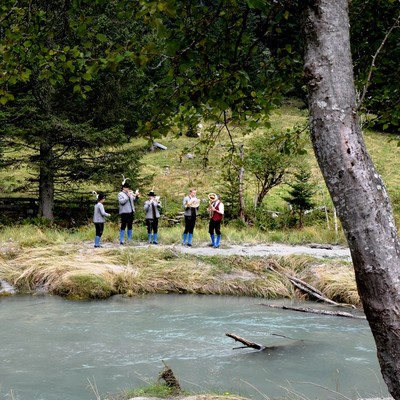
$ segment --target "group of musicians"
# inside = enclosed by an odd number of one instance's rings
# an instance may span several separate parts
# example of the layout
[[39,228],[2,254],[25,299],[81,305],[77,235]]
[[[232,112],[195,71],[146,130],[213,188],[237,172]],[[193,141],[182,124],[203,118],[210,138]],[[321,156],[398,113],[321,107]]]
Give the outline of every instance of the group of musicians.
[[[118,194],[119,209],[119,213],[121,220],[119,236],[119,241],[121,245],[125,245],[125,231],[128,244],[132,239],[132,229],[135,210],[135,206],[140,196],[139,190],[132,191],[129,184],[125,178],[123,178],[121,190]],[[185,225],[183,235],[182,244],[191,247],[193,239],[193,234],[200,205],[200,201],[196,196],[196,189],[190,189],[188,195],[184,197],[183,202]],[[216,248],[220,247],[221,235],[221,224],[224,214],[224,205],[220,200],[220,196],[214,193],[208,194],[209,202],[208,211],[210,216],[209,225],[209,231],[211,242],[209,246]],[[148,198],[144,203],[144,208],[148,239],[148,244],[158,244],[157,240],[158,234],[158,222],[162,206],[159,198],[152,189],[148,194]],[[105,194],[97,195],[97,202],[95,206],[93,219],[96,231],[95,242],[95,247],[100,247],[100,240],[103,232],[105,220],[110,214],[106,213],[103,206]]]

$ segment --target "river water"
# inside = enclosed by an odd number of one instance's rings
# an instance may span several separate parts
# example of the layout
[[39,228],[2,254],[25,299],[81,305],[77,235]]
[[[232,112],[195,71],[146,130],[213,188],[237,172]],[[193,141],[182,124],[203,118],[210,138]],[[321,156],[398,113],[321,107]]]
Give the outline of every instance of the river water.
[[[365,320],[319,315],[264,307],[261,303],[317,307],[314,302],[297,304],[281,301],[269,301],[251,298],[187,295],[152,295],[138,298],[124,298],[117,296],[104,301],[77,302],[51,296],[13,296],[0,299],[0,399],[25,400],[87,400],[96,398],[93,387],[103,396],[125,389],[144,386],[157,380],[159,372],[163,369],[162,359],[171,368],[184,390],[191,392],[235,393],[258,400],[272,397],[341,398],[339,393],[353,399],[389,395],[381,377],[372,336]],[[225,335],[227,331],[254,342],[273,347],[269,350],[233,349],[241,345]]]

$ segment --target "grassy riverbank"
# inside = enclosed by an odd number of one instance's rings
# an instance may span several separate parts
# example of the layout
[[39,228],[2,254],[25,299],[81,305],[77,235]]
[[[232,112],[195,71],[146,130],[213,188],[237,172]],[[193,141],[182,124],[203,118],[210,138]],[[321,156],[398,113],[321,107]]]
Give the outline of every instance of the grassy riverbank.
[[[269,299],[284,298],[304,298],[305,295],[296,289],[285,275],[291,275],[303,280],[321,291],[327,297],[339,303],[347,303],[359,306],[359,302],[352,265],[342,260],[319,259],[306,256],[273,256],[261,257],[251,256],[251,248],[246,256],[237,255],[223,256],[215,254],[207,256],[194,254],[186,254],[179,251],[179,243],[150,247],[137,240],[130,246],[120,246],[114,242],[105,242],[105,247],[94,250],[92,241],[78,240],[71,235],[67,238],[63,232],[50,232],[30,226],[31,243],[26,243],[27,237],[20,232],[13,239],[0,241],[0,279],[16,287],[20,293],[35,293],[40,291],[73,299],[104,299],[116,294],[127,296],[134,296],[152,293],[166,293],[249,296]],[[195,246],[207,245],[199,239]],[[226,239],[222,245],[228,247],[231,242]]]

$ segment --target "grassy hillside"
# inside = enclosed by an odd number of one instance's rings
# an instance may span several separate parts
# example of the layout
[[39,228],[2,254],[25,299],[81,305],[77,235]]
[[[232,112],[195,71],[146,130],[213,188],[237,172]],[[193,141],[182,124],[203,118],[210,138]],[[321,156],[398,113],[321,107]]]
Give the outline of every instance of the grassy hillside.
[[[198,196],[206,201],[208,192],[224,192],[224,184],[221,174],[221,158],[223,149],[230,145],[226,134],[223,140],[218,142],[209,157],[209,167],[203,168],[201,156],[194,153],[194,147],[198,140],[182,136],[178,138],[164,138],[161,142],[168,147],[168,150],[149,153],[144,157],[145,169],[154,174],[154,187],[157,192],[169,201],[180,203],[181,199],[188,189],[193,186],[198,189]],[[379,132],[365,131],[365,139],[367,147],[378,170],[385,182],[396,213],[396,219],[400,219],[400,196],[397,189],[400,183],[400,149],[396,141],[390,141],[391,136]],[[273,113],[271,117],[271,129],[286,130],[307,120],[307,111],[288,105]],[[307,158],[312,168],[313,178],[317,185],[318,189],[314,199],[319,207],[325,203],[330,206],[330,199],[312,149],[310,141],[308,141],[306,148],[308,153]],[[287,185],[281,185],[272,190],[265,200],[267,208],[274,210],[287,207],[282,198],[287,192]],[[255,192],[255,182],[250,176],[245,174],[245,194],[249,203],[253,200]],[[262,132],[254,132],[250,135],[242,136],[238,128],[233,133],[237,144],[246,143],[252,136]],[[189,152],[195,157],[190,159],[183,156]],[[169,168],[169,173],[165,174],[167,164]]]
[[[141,161],[143,165],[142,172],[143,177],[153,176],[151,183],[146,177],[144,185],[140,189],[144,196],[152,188],[161,196],[164,207],[164,220],[180,212],[182,199],[191,187],[197,188],[199,198],[203,199],[202,214],[206,218],[207,194],[211,192],[224,193],[225,185],[221,172],[224,167],[222,158],[232,139],[236,145],[244,144],[245,150],[248,142],[252,136],[264,133],[259,131],[254,131],[250,134],[244,136],[240,127],[230,126],[231,137],[224,132],[220,135],[213,148],[208,155],[208,164],[206,165],[200,152],[204,151],[200,140],[206,135],[205,129],[202,133],[202,138],[190,138],[184,135],[180,136],[174,135],[160,139],[159,142],[166,146],[168,150],[149,151]],[[400,183],[400,151],[396,141],[389,141],[389,136],[378,132],[365,131],[365,138],[370,154],[385,182],[396,213],[396,220],[400,219],[400,197],[397,188]],[[284,131],[307,121],[307,110],[296,107],[294,103],[289,103],[277,110],[270,116],[271,131]],[[25,169],[14,168],[10,170],[0,170],[0,196],[28,196],[29,192],[17,189],[31,172]],[[314,199],[318,207],[327,204],[329,208],[331,203],[309,141],[306,143],[307,159],[312,169],[314,181],[318,190]],[[288,186],[283,184],[272,190],[264,200],[265,209],[282,211],[287,209],[286,203],[281,197],[287,193]],[[250,175],[245,173],[245,195],[247,208],[253,206],[256,190],[256,183]],[[101,187],[96,189],[104,190],[109,194],[105,207],[113,208],[117,206],[116,198],[120,181],[111,187]],[[81,188],[82,192],[87,193],[88,199],[93,199],[89,193],[93,190],[93,186]],[[132,146],[143,146],[147,142],[143,139],[133,141]],[[325,223],[321,215],[317,225],[324,230]],[[137,218],[141,219],[141,206]],[[117,223],[118,219],[116,215],[113,222]]]

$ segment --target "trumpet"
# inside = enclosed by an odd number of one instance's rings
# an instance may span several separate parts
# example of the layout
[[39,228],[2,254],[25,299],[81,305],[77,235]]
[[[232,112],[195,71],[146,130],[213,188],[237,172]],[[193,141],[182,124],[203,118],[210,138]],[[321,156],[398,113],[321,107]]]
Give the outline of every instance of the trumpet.
[[161,199],[161,197],[159,196],[155,196],[150,198],[149,199],[148,201],[150,205],[153,204],[156,206],[162,206]]
[[130,190],[128,192],[129,196],[136,197],[140,197],[140,194],[139,189],[134,190],[136,191]]

